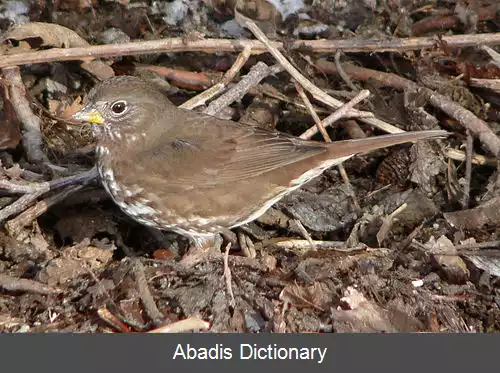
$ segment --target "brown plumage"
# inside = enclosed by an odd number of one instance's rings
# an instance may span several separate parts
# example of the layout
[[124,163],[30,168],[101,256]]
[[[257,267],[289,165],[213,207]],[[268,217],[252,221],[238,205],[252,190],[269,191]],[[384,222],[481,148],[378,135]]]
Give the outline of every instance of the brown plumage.
[[106,189],[123,211],[141,223],[158,228],[171,230],[189,237],[197,242],[204,237],[245,223],[255,219],[280,198],[320,174],[327,168],[340,163],[355,154],[406,142],[447,135],[445,131],[423,131],[336,142],[330,144],[304,140],[278,132],[269,132],[231,121],[220,119],[175,107],[164,95],[149,84],[135,77],[115,77],[101,83],[90,93],[87,104],[74,118],[93,123],[98,142],[97,159],[99,172]]

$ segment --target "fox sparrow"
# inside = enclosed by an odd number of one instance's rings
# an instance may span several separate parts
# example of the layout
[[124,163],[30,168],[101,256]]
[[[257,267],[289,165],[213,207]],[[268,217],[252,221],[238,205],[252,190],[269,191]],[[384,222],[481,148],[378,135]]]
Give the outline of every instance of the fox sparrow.
[[138,222],[157,228],[170,230],[188,237],[198,244],[217,233],[242,225],[257,218],[282,197],[319,175],[325,170],[359,153],[393,145],[428,138],[445,136],[446,132],[441,130],[404,133],[328,143],[308,141],[274,131],[267,131],[231,121],[177,108],[167,99],[163,93],[139,78],[122,76],[109,79],[97,85],[89,95],[86,106],[73,116],[77,119],[92,123],[98,140],[97,161],[99,173],[105,188],[122,210]]

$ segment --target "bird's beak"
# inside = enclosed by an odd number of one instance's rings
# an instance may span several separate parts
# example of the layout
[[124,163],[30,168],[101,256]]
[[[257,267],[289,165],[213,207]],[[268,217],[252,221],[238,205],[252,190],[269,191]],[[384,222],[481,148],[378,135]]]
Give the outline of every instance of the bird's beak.
[[89,106],[87,106],[80,110],[71,116],[75,119],[93,124],[102,125],[104,124],[104,119],[101,113],[97,110]]

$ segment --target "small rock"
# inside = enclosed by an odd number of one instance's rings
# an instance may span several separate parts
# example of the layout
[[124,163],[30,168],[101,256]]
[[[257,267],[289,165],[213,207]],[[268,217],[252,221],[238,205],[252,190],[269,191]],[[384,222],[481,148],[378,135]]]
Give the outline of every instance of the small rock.
[[98,37],[98,41],[103,44],[116,44],[127,43],[131,40],[129,36],[120,29],[118,28],[110,28],[100,33]]
[[18,25],[23,24],[29,22],[29,14],[30,6],[28,5],[28,1],[6,1],[4,4],[0,5],[0,19],[5,19],[9,20],[13,24]]
[[283,198],[277,205],[283,207],[293,218],[297,219],[306,227],[317,232],[321,232],[334,231],[342,228],[356,220],[357,215],[354,209],[349,193],[345,184],[338,184],[330,188],[319,194],[300,189],[293,193]]

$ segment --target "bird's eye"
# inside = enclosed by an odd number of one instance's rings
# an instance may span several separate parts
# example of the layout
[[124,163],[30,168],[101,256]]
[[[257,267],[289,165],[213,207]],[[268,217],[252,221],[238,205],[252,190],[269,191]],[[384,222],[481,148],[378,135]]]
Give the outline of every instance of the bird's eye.
[[111,105],[111,109],[114,114],[120,114],[124,113],[127,109],[127,103],[124,101],[116,101]]

